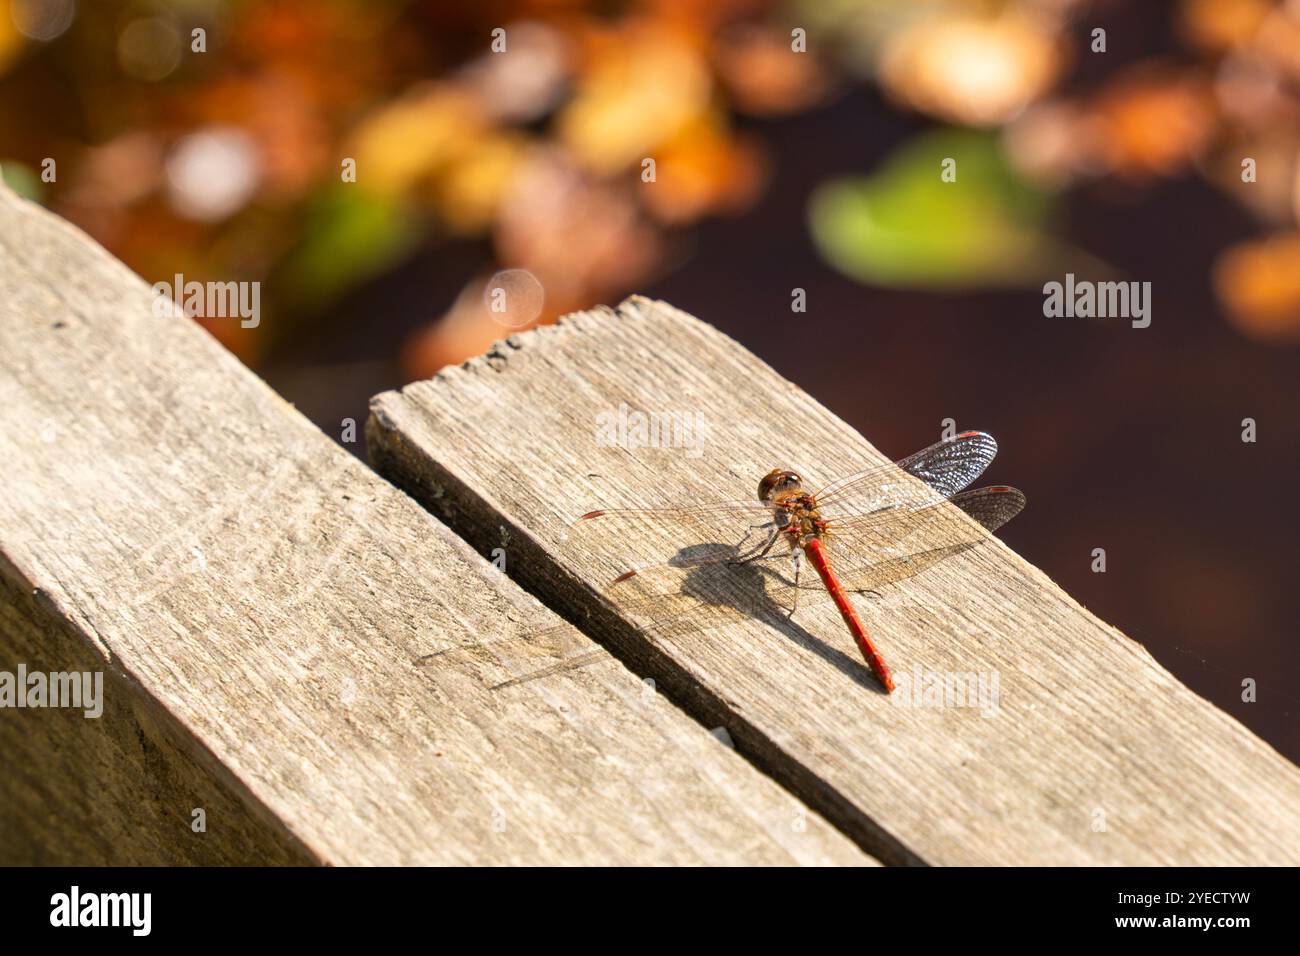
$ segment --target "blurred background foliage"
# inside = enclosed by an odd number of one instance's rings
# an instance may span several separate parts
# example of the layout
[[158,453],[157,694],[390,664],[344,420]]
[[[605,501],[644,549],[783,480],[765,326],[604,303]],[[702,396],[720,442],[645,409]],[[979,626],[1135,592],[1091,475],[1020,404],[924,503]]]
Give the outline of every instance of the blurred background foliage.
[[[4,173],[10,184],[76,222],[144,275],[256,279],[268,283],[267,322],[253,330],[213,320],[211,330],[251,364],[292,345],[314,315],[429,242],[481,237],[491,246],[491,265],[529,269],[547,291],[538,322],[642,287],[681,261],[676,235],[704,217],[744,215],[770,185],[770,150],[745,120],[815,110],[853,84],[873,84],[891,105],[943,125],[900,142],[870,173],[828,181],[812,198],[810,229],[818,250],[834,266],[867,283],[918,288],[1034,283],[1075,266],[1098,265],[1053,234],[1053,197],[1083,180],[1109,176],[1139,182],[1193,172],[1234,196],[1261,218],[1260,235],[1225,246],[1215,264],[1215,289],[1226,317],[1244,334],[1275,342],[1300,338],[1300,241],[1296,234],[1300,19],[1295,6],[1259,0],[1188,0],[1172,16],[1183,61],[1141,60],[1073,94],[1058,87],[1080,57],[1095,56],[1091,36],[1068,28],[1101,4],[959,0],[790,2],[660,0],[642,3],[514,2],[454,4],[408,0],[100,0],[0,0]],[[417,378],[483,350],[501,331],[481,304],[485,269],[442,313],[431,307],[399,354],[406,375]],[[942,157],[960,158],[963,187],[951,190],[935,174]],[[1267,173],[1248,188],[1240,179],[1242,156],[1254,157]],[[654,188],[642,188],[641,162],[656,161]],[[356,183],[341,182],[341,158],[356,160]],[[44,157],[58,160],[56,182],[41,182]],[[506,56],[488,48],[495,28],[505,29]],[[205,52],[192,51],[194,28],[205,30]]]
[[[1293,576],[1300,510],[1293,500],[1300,302],[1300,4],[1291,0],[911,0],[490,0],[478,3],[387,0],[0,0],[0,168],[10,185],[84,228],[149,281],[250,279],[263,282],[261,325],[203,316],[198,320],[334,436],[345,416],[364,420],[366,397],[479,353],[510,330],[639,291],[664,297],[730,332],[896,455],[930,443],[944,417],[998,433],[1006,459],[997,476],[1028,488],[1033,506],[1007,537],[1082,600],[1144,642],[1193,686],[1265,733],[1293,757],[1300,755],[1300,693],[1252,709],[1238,699],[1242,674],[1300,687]],[[1042,317],[1041,282],[1067,273],[1154,282],[1153,328]],[[488,279],[505,268],[523,284],[507,324],[484,308]],[[1092,547],[1111,553],[1108,574],[1090,573]],[[1259,419],[1260,443],[1242,444],[1240,421]],[[957,182],[940,182],[940,162],[957,159]],[[808,313],[790,312],[793,289],[806,290]],[[495,29],[505,29],[506,53],[490,50]],[[342,181],[343,158],[355,160],[356,182]],[[1243,182],[1243,159],[1255,160],[1256,181]],[[655,182],[641,180],[645,158],[655,159]]]

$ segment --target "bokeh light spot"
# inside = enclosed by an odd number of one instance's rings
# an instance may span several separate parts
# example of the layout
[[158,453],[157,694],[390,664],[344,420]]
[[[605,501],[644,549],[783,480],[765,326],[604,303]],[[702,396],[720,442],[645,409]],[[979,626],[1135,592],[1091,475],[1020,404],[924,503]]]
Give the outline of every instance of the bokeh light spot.
[[517,329],[525,327],[537,319],[544,307],[545,293],[542,284],[532,273],[524,269],[508,269],[497,272],[488,282],[484,291],[484,305],[493,320],[509,328]]
[[30,39],[45,42],[51,41],[65,32],[71,24],[75,15],[75,0],[11,0],[10,13],[13,22],[18,31]]
[[236,128],[214,127],[186,136],[176,144],[166,162],[167,187],[172,206],[183,216],[200,221],[215,221],[226,217],[243,207],[257,188],[261,173],[261,164],[255,143],[248,134]]
[[179,64],[182,52],[182,44],[179,30],[175,23],[163,17],[149,17],[133,20],[123,29],[118,42],[118,57],[120,66],[126,74],[136,79],[152,82],[160,81],[174,71]]

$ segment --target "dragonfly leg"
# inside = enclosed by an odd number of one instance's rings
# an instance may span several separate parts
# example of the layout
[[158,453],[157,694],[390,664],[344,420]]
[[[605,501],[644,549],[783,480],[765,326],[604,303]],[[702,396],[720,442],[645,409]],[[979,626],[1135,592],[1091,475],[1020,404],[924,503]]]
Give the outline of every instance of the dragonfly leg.
[[[742,564],[765,557],[779,538],[780,530],[769,524],[751,526],[751,531],[757,528],[771,528],[770,534],[765,543],[751,551],[743,557],[739,556],[730,560],[730,564]],[[750,535],[748,532],[737,546],[737,552]]]
[[735,551],[739,554],[744,548],[745,543],[747,542],[755,530],[768,528],[771,527],[771,522],[750,525],[744,536],[733,546]]
[[794,568],[794,583],[793,600],[792,605],[788,612],[788,617],[792,617],[797,609],[800,590],[800,580],[802,569],[802,564],[803,552],[799,549],[795,549],[792,553],[792,557]]

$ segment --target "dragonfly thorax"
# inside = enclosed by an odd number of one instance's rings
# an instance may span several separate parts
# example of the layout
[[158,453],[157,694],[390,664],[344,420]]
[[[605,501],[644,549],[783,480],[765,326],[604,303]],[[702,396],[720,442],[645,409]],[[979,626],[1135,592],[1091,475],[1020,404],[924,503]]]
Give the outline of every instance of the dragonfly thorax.
[[795,537],[800,541],[806,536],[819,534],[824,525],[817,512],[815,498],[804,490],[802,478],[794,471],[775,469],[762,479],[759,486],[759,499],[772,508],[777,527]]

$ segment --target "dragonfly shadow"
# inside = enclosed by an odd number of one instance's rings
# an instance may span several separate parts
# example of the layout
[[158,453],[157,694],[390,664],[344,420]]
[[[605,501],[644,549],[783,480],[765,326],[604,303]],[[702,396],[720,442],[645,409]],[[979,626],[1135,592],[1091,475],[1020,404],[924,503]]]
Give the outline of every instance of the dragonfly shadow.
[[[862,687],[884,693],[868,666],[858,656],[845,653],[803,626],[798,620],[799,613],[807,613],[801,605],[792,616],[790,608],[772,595],[776,589],[793,594],[793,581],[786,555],[744,563],[736,563],[739,552],[734,544],[705,543],[683,548],[667,563],[682,570],[678,593],[695,605],[683,613],[651,621],[645,628],[652,633],[688,638],[704,629],[746,619],[758,620],[769,625],[803,648],[815,654]],[[650,602],[645,610],[648,617],[655,617],[655,607]],[[812,602],[805,598],[801,604]]]

